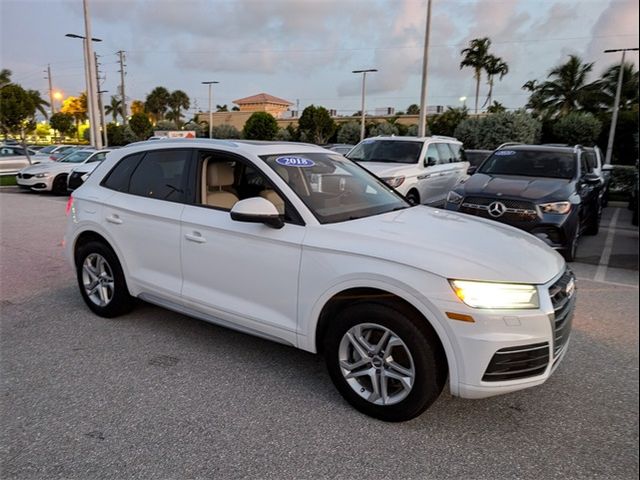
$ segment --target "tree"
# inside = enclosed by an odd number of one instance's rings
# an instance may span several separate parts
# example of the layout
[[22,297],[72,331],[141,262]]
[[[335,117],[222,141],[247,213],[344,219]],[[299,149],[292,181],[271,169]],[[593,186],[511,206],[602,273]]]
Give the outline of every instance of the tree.
[[108,115],[112,115],[113,122],[117,124],[118,116],[124,117],[122,107],[122,102],[120,98],[116,96],[111,96],[109,104],[105,106],[105,113]]
[[248,119],[243,128],[243,135],[245,139],[262,140],[273,140],[278,130],[277,120],[270,114],[266,112],[254,112]]
[[548,80],[537,86],[531,95],[536,101],[536,106],[542,110],[544,114],[550,117],[555,117],[565,115],[573,111],[585,110],[590,111],[596,110],[601,97],[600,90],[601,86],[599,82],[587,83],[588,77],[593,68],[593,63],[583,63],[582,59],[575,55],[570,55],[567,62],[552,69],[548,76]]
[[156,122],[163,119],[169,106],[170,92],[165,88],[160,86],[153,89],[151,93],[146,97],[145,106],[145,111],[151,114]]
[[305,134],[308,139],[317,144],[326,144],[335,132],[336,126],[327,109],[321,106],[310,105],[304,109],[298,123],[300,131]]
[[[622,85],[619,108],[622,110],[629,110],[639,103],[639,72],[631,62],[625,62],[623,68]],[[617,64],[610,67],[603,73],[600,83],[602,94],[603,107],[613,110],[613,108],[621,65]]]
[[603,124],[592,114],[583,112],[572,112],[558,119],[553,127],[553,131],[556,137],[559,141],[570,145],[574,145],[578,144],[586,146],[592,146],[596,144],[599,135]]
[[435,135],[440,135],[453,136],[456,128],[460,123],[468,117],[468,111],[466,107],[458,108],[453,108],[449,107],[446,112],[430,117],[428,123],[430,132]]
[[130,107],[132,115],[138,113],[145,113],[145,103],[139,100],[133,100]]
[[506,111],[506,109],[502,103],[495,101],[487,108],[487,113],[498,113]]
[[51,128],[58,132],[62,135],[65,136],[72,132],[74,127],[74,116],[68,113],[58,112],[50,117],[49,121]]
[[283,141],[287,142],[292,140],[292,137],[289,131],[285,128],[279,128],[276,134],[274,139],[279,141]]
[[165,130],[167,131],[178,130],[178,127],[176,123],[172,121],[166,120],[161,120],[156,123],[155,128],[157,130]]
[[79,97],[75,97],[71,96],[64,100],[60,112],[72,115],[75,121],[78,138],[80,140],[79,126],[80,122],[84,122],[87,118],[87,98],[86,93],[83,92]]
[[[9,134],[17,136],[21,139],[23,146],[26,146],[26,134],[36,129],[35,116],[36,106],[32,95],[20,86],[15,84],[9,84],[0,89],[0,128],[5,135]],[[30,155],[27,150],[26,155],[30,164],[31,162]]]
[[407,115],[419,115],[420,111],[420,107],[416,104],[412,104],[408,106],[406,112]]
[[475,113],[478,114],[479,91],[482,72],[485,69],[487,60],[489,56],[489,49],[492,41],[487,37],[474,39],[469,42],[469,46],[461,51],[461,55],[463,55],[463,59],[460,64],[460,69],[467,67],[474,69],[474,79],[476,80],[475,103]]
[[146,114],[142,113],[137,113],[132,115],[130,119],[128,124],[133,132],[139,140],[143,140],[148,138],[152,132],[153,126],[150,121]]
[[539,141],[541,130],[541,123],[523,110],[514,112],[504,112],[492,114],[481,118],[469,118],[461,122],[455,130],[455,137],[464,143],[465,148],[472,149],[484,149],[493,150],[503,143],[508,142],[514,142],[532,144]]
[[487,81],[489,88],[487,98],[483,106],[492,104],[494,81],[494,77],[498,75],[500,81],[509,72],[509,68],[506,62],[505,62],[499,57],[492,55],[488,55],[484,68],[487,75]]
[[3,88],[8,85],[11,84],[11,78],[10,78],[12,74],[11,70],[7,69],[3,69],[1,70],[0,71],[0,89]]
[[188,96],[184,91],[180,90],[175,90],[169,95],[168,105],[171,110],[170,115],[166,116],[177,123],[178,127],[181,123],[182,113],[182,109],[188,109],[190,106],[190,100]]
[[228,108],[227,104],[223,104],[225,105],[216,105],[216,111],[219,112],[228,112]]
[[240,108],[238,106],[234,106],[231,110],[235,112],[238,111],[240,111]]
[[213,126],[212,132],[213,138],[222,139],[240,139],[240,131],[232,125],[225,124],[221,124],[223,125]]
[[394,125],[387,122],[383,122],[372,126],[369,131],[369,137],[376,136],[385,136],[398,135],[398,128]]

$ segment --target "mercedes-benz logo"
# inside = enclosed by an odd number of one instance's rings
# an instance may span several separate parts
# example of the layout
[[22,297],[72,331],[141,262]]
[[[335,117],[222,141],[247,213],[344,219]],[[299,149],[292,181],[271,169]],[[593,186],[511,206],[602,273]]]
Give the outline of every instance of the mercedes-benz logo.
[[488,211],[491,216],[495,218],[501,217],[506,211],[507,209],[505,205],[501,202],[496,201],[496,202],[491,203],[488,208]]

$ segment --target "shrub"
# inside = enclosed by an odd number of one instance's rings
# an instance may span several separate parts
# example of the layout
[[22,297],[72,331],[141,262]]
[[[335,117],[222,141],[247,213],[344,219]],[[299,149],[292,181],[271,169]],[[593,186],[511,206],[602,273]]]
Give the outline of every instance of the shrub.
[[468,112],[466,108],[450,108],[443,113],[433,116],[428,119],[428,126],[431,134],[438,135],[453,136],[458,125],[468,117]]
[[572,112],[562,117],[556,121],[552,128],[554,135],[560,143],[566,143],[570,145],[580,144],[586,146],[594,146],[602,129],[602,123],[592,114],[580,112]]
[[360,138],[360,124],[354,121],[351,121],[344,123],[340,126],[338,131],[337,138],[338,143],[355,144],[359,142]]
[[[636,106],[636,109],[620,111],[616,127],[615,140],[613,146],[612,158],[612,163],[624,165],[634,165],[638,157],[638,139],[639,123],[638,110]],[[611,114],[609,113],[602,117],[603,127],[598,140],[598,144],[603,151],[606,151],[611,121]]]
[[273,140],[278,130],[277,120],[270,114],[266,112],[254,112],[249,118],[245,124],[243,131],[243,138],[257,140]]
[[408,126],[406,135],[409,136],[417,136],[419,131],[419,128],[417,124],[413,124],[413,125]]
[[482,149],[493,150],[503,143],[508,142],[518,142],[532,145],[539,141],[541,129],[541,123],[523,110],[514,112],[504,112],[493,114],[480,118],[469,118],[460,122],[453,135],[464,143],[465,148],[472,149]]
[[166,131],[178,130],[178,127],[176,123],[172,121],[162,120],[161,120],[156,123],[155,128],[157,130],[168,130]]
[[128,124],[135,135],[139,140],[143,140],[148,138],[152,133],[153,127],[148,117],[145,113],[137,113],[132,115],[130,119]]
[[383,135],[385,136],[398,135],[399,132],[397,127],[387,122],[383,122],[375,125],[370,128],[369,132],[369,136],[374,136]]
[[636,167],[630,166],[615,165],[611,173],[611,178],[609,186],[611,194],[619,196],[628,199],[631,193],[635,182]]
[[223,125],[213,126],[212,132],[213,138],[220,139],[236,139],[240,138],[240,131],[235,127],[231,125],[225,124],[221,124]]
[[[190,121],[183,125],[183,130],[191,131],[195,131],[196,137],[200,137],[202,136],[204,132],[203,127],[199,124],[193,121]],[[207,126],[207,135],[208,133],[208,124]]]
[[285,128],[279,128],[274,138],[275,140],[282,141],[290,141],[292,140],[292,136],[290,132]]
[[307,138],[317,144],[323,144],[328,142],[335,132],[336,126],[327,109],[321,106],[310,105],[304,109],[298,123],[301,133],[305,133]]

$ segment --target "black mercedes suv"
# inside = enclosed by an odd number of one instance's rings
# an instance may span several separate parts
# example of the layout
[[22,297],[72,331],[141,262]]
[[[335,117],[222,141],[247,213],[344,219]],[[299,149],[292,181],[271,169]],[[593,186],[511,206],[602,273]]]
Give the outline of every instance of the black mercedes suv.
[[559,251],[569,261],[574,261],[580,234],[598,234],[601,211],[599,192],[602,186],[600,177],[592,172],[583,147],[557,147],[533,145],[514,145],[510,144],[494,151],[468,180],[450,191],[445,208],[506,223],[529,232]]

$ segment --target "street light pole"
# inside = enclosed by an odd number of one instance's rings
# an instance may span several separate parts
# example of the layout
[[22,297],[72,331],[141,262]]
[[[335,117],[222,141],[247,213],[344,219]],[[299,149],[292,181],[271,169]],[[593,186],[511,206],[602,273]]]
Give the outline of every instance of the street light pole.
[[209,138],[212,139],[213,126],[212,97],[212,85],[220,83],[217,81],[205,81],[201,83],[207,85],[208,85],[208,98],[209,120]]
[[431,13],[431,8],[432,0],[428,0],[427,4],[426,21],[423,58],[422,76],[421,95],[419,118],[419,129],[418,136],[423,138],[426,134],[427,101],[428,73],[428,66],[429,44],[430,33]]
[[617,123],[623,78],[625,55],[626,51],[638,51],[638,48],[626,48],[624,49],[613,49],[605,50],[604,53],[622,52],[621,60],[615,97],[609,135],[605,159],[605,164],[610,164],[611,160],[613,145]]
[[[95,138],[99,137],[99,130],[96,136],[96,132],[93,128],[98,125],[98,122],[94,116],[94,105],[91,99],[91,92],[92,94],[91,85],[94,83],[91,81],[90,66],[90,62],[88,62],[87,52],[88,52],[87,44],[91,42],[86,41],[87,37],[75,34],[66,34],[65,37],[80,39],[83,41],[83,54],[84,62],[85,78],[87,93],[87,104],[88,116],[90,123],[90,141],[91,145],[98,146],[98,142]],[[96,38],[91,38],[92,42],[100,42],[103,40]]]
[[361,101],[361,126],[360,141],[364,140],[365,134],[365,106],[366,84],[366,74],[369,73],[377,72],[377,69],[367,69],[363,70],[355,70],[351,72],[357,74],[362,73]]

